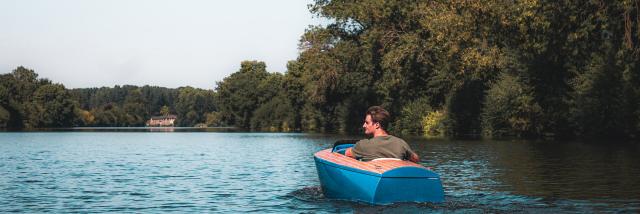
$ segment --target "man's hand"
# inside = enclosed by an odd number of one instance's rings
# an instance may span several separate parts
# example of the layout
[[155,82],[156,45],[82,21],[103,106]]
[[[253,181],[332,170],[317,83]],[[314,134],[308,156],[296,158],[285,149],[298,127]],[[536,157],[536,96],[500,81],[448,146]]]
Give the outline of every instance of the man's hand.
[[411,153],[410,159],[409,160],[413,162],[418,163],[420,162],[420,157],[415,153]]
[[352,151],[352,148],[347,148],[345,151],[345,156],[353,158],[355,158],[355,156]]

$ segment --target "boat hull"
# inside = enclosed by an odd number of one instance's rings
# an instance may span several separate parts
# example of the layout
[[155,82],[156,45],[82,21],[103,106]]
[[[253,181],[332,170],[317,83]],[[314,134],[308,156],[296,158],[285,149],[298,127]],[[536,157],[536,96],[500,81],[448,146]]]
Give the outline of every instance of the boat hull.
[[322,151],[315,154],[314,158],[324,196],[328,198],[367,202],[373,204],[388,204],[398,202],[444,202],[444,194],[439,176],[432,171],[424,167],[406,161],[364,162],[351,162],[356,161],[346,156],[334,153],[330,154],[325,154],[331,151]]

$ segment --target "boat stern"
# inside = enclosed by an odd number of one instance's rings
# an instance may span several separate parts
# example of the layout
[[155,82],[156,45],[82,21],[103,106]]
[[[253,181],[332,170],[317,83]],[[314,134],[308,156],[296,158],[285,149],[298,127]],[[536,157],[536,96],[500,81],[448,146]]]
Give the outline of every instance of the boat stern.
[[436,203],[440,202],[444,202],[444,193],[441,181],[438,174],[428,169],[413,167],[401,167],[389,171],[383,174],[377,188],[374,200],[376,204],[387,204],[395,202],[432,202]]

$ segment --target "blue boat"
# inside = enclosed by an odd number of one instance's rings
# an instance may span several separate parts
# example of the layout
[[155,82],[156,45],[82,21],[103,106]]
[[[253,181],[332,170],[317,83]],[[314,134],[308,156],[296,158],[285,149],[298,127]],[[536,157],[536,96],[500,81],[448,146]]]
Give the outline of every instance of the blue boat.
[[444,193],[439,175],[428,168],[410,161],[386,158],[365,162],[356,160],[346,156],[337,151],[353,146],[353,144],[335,146],[331,149],[326,149],[313,154],[323,194],[328,198],[356,201],[382,205],[398,202],[444,202]]

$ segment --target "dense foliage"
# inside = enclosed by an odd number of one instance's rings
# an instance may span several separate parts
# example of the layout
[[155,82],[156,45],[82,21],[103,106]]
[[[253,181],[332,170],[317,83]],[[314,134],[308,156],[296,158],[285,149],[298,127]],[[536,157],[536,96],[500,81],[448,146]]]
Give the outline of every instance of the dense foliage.
[[[331,21],[327,26],[310,27],[300,39],[300,57],[290,63],[287,71],[278,83],[282,91],[265,93],[256,87],[260,83],[251,83],[244,88],[252,93],[241,98],[226,98],[255,100],[257,93],[279,104],[252,101],[250,108],[244,108],[242,121],[231,121],[244,127],[257,128],[247,124],[266,124],[258,127],[278,127],[276,119],[257,115],[278,115],[277,120],[304,131],[337,132],[358,131],[362,120],[362,113],[369,105],[383,105],[395,116],[391,129],[394,133],[440,135],[455,137],[519,137],[536,138],[543,137],[568,138],[576,136],[634,138],[640,135],[640,69],[638,65],[640,38],[639,6],[637,1],[507,1],[497,0],[475,1],[375,1],[317,0],[309,9],[315,14]],[[248,82],[228,77],[221,84],[234,85]],[[245,78],[265,81],[267,73]]]
[[[495,0],[473,1],[460,0],[446,1],[390,1],[316,0],[310,7],[311,12],[330,21],[327,25],[310,27],[300,38],[298,59],[289,62],[285,74],[267,72],[265,62],[243,61],[239,70],[218,83],[214,91],[190,88],[170,89],[146,86],[142,87],[130,86],[66,90],[22,67],[0,77],[0,126],[23,127],[78,125],[137,126],[150,115],[178,113],[179,125],[230,125],[253,130],[325,132],[356,132],[360,130],[364,110],[371,105],[382,105],[394,115],[390,129],[392,133],[466,138],[484,135],[489,137],[560,138],[584,137],[637,139],[640,135],[640,2],[632,0],[608,1],[561,1],[539,0],[511,1]],[[71,107],[76,117],[67,118]]]

